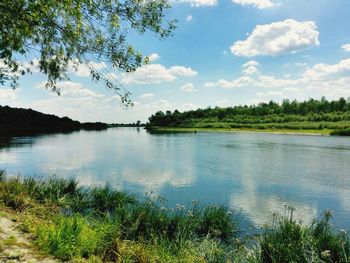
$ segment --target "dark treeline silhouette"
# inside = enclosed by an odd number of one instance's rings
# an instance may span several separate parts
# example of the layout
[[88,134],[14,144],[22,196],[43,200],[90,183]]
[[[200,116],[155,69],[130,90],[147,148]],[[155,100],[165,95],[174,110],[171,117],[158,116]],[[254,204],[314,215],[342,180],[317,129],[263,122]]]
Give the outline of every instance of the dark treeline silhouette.
[[31,109],[13,108],[6,106],[0,106],[0,135],[10,135],[39,133],[50,132],[68,132],[81,129],[88,130],[99,130],[108,128],[108,124],[103,123],[99,122],[94,123],[90,122],[86,123],[80,123],[79,121],[75,121],[67,117],[60,118],[54,115],[45,114],[35,111]]
[[142,122],[138,120],[137,122],[133,123],[116,123],[108,125],[111,127],[144,127],[147,125],[142,123],[140,123]]
[[169,111],[164,112],[160,111],[151,116],[147,125],[148,128],[158,126],[158,127],[211,128],[255,128],[260,129],[271,128],[294,129],[322,129],[326,128],[333,129],[342,129],[350,127],[350,102],[342,98],[335,101],[328,101],[324,97],[320,100],[311,99],[302,102],[285,100],[280,104],[272,101],[249,106],[248,105],[223,108],[218,107],[212,108],[200,109],[183,112],[182,113],[177,110],[173,112]]

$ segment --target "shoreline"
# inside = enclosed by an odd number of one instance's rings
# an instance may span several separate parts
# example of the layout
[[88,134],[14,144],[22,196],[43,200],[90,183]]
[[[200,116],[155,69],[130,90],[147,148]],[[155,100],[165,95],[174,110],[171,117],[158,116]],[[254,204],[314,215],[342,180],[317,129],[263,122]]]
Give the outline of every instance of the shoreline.
[[240,129],[230,128],[232,129],[224,128],[188,128],[168,127],[151,127],[147,129],[150,132],[160,133],[165,132],[177,132],[182,133],[180,132],[191,133],[201,132],[218,133],[255,133],[270,134],[293,135],[297,135],[318,136],[331,136],[331,132],[334,131],[329,129],[319,130],[299,130],[277,129]]

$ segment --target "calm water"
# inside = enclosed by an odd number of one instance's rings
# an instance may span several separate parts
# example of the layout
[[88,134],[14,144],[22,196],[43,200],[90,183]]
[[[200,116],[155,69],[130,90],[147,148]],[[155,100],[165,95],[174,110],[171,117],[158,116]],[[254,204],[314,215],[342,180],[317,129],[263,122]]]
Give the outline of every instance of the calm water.
[[243,226],[263,224],[272,218],[272,212],[283,211],[286,204],[291,205],[297,209],[297,215],[302,216],[306,224],[327,209],[333,209],[335,216],[335,224],[340,228],[350,229],[350,139],[338,137],[306,136],[236,133],[199,133],[195,134],[185,133],[151,135],[142,129],[120,128],[99,132],[87,132],[83,131],[74,133],[12,138],[10,141],[0,140],[0,167],[13,174],[45,176],[55,174],[62,177],[76,176],[83,185],[112,183],[125,190],[141,194],[152,191],[168,199],[171,206],[177,204],[189,204],[194,199],[206,203],[217,203],[243,208]]

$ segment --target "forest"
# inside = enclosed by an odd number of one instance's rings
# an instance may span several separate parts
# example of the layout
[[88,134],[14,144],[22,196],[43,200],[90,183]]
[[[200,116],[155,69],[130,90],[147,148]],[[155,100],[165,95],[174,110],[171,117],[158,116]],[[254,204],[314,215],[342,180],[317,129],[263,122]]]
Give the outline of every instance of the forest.
[[333,133],[338,133],[346,131],[350,128],[350,101],[343,98],[329,102],[324,96],[321,100],[311,99],[302,102],[285,100],[281,103],[271,101],[268,103],[261,103],[257,105],[245,105],[223,108],[219,107],[193,110],[184,112],[179,112],[178,110],[165,112],[159,111],[150,117],[147,126],[150,129],[156,127],[195,128],[214,128],[237,129],[275,129],[306,130],[319,130],[328,129],[333,131]]
[[54,115],[41,113],[37,111],[30,109],[14,108],[7,106],[0,106],[0,135],[17,135],[48,132],[66,132],[83,129],[88,130],[96,130],[109,128],[107,124],[98,122],[94,123],[80,123],[79,121],[75,121],[67,117],[59,117]]

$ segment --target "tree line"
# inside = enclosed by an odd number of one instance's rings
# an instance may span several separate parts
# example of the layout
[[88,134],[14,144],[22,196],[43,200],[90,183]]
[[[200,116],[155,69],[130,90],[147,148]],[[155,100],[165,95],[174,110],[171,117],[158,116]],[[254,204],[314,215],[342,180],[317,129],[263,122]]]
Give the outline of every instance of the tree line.
[[[328,101],[324,96],[321,100],[311,99],[305,101],[299,102],[295,100],[291,101],[286,99],[281,103],[271,101],[267,103],[261,103],[257,105],[241,105],[232,107],[222,108],[218,107],[193,110],[184,112],[179,112],[178,110],[165,112],[159,111],[152,115],[149,119],[148,127],[156,126],[167,127],[189,127],[218,128],[272,128],[276,126],[278,128],[294,128],[313,129],[328,128],[335,129],[349,127],[350,121],[350,101],[343,98],[338,100]],[[286,123],[290,124],[289,127],[285,127]]]
[[78,121],[73,120],[67,117],[59,117],[54,115],[41,113],[30,109],[14,108],[7,106],[0,106],[0,135],[4,135],[24,134],[31,133],[54,132],[65,132],[83,129],[88,130],[99,130],[108,128],[108,124],[103,123],[99,122],[92,123],[92,122],[85,123],[81,123]]

